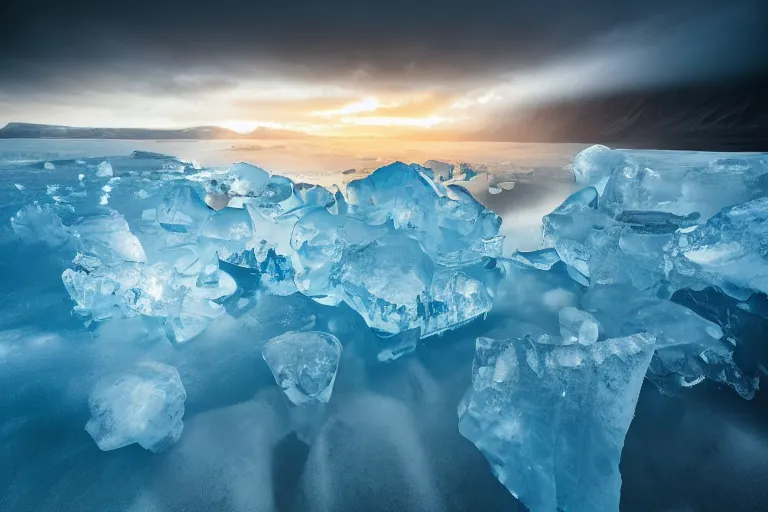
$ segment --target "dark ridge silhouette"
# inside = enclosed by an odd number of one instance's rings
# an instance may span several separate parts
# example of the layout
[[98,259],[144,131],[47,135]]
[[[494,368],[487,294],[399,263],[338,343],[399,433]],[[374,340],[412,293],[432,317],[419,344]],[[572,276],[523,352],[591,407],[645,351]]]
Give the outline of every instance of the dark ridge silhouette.
[[630,148],[741,151],[768,151],[768,75],[734,85],[707,84],[652,91],[631,91],[560,101],[538,106],[532,106],[509,114],[495,125],[471,135],[472,140],[536,142],[570,142],[597,143]]
[[21,138],[91,139],[124,139],[143,140],[166,139],[214,140],[225,139],[293,139],[309,137],[308,135],[294,131],[259,127],[247,133],[242,133],[216,126],[205,126],[180,129],[117,128],[104,128],[78,127],[12,122],[0,129],[0,139]]

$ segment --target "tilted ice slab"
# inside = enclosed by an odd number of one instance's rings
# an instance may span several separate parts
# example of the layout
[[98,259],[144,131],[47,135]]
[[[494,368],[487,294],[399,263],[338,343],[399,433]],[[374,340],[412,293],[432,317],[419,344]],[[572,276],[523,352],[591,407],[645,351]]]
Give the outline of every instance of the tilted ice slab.
[[186,399],[186,393],[178,372],[175,368],[153,361],[140,364],[130,372],[104,378],[98,383],[89,396],[89,405],[92,416],[85,428],[97,444],[101,450],[107,451],[117,449],[135,443],[150,451],[157,452],[164,450],[177,441],[181,435],[183,428],[184,403]]
[[624,439],[632,419],[642,383],[654,349],[654,337],[646,332],[627,337],[607,339],[587,346],[575,344],[565,346],[540,343],[529,337],[501,340],[479,337],[472,373],[472,386],[459,407],[459,431],[484,453],[498,479],[533,512],[553,512],[560,510],[583,512],[618,511],[621,483],[619,465]]

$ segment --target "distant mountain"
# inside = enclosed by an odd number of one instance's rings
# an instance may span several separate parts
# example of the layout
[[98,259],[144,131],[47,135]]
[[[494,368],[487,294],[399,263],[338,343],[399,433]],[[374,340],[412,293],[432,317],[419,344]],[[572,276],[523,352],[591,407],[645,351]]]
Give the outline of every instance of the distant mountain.
[[62,126],[13,122],[0,129],[0,139],[19,138],[115,139],[156,140],[184,139],[188,140],[253,139],[291,139],[304,138],[309,136],[300,132],[260,127],[248,133],[241,133],[217,126],[207,126],[178,129],[117,128],[95,128]]
[[541,106],[532,106],[508,113],[498,123],[470,136],[470,140],[537,142],[565,142],[602,143],[615,146],[637,148],[739,151],[768,151],[768,76],[730,85],[700,85],[653,91],[634,91],[560,101]]

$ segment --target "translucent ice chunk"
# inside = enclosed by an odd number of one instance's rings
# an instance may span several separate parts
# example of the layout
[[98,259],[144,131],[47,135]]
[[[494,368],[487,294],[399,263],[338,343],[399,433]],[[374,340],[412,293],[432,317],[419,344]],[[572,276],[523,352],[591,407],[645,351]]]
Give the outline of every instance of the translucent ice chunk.
[[291,331],[266,341],[262,349],[262,355],[269,366],[277,383],[291,402],[298,406],[328,402],[331,396],[342,351],[341,343],[331,334],[315,331]]
[[138,365],[133,372],[103,379],[99,382],[89,396],[89,405],[92,416],[85,427],[100,449],[106,451],[117,449],[136,442],[145,449],[155,452],[160,452],[176,442],[181,435],[183,428],[184,403],[186,399],[186,392],[183,386],[178,372],[175,368],[156,362],[145,362]]
[[299,183],[295,185],[295,190],[305,205],[310,206],[315,206],[330,207],[335,200],[332,194],[324,188],[318,185],[303,183]]
[[131,231],[123,216],[112,210],[108,215],[99,215],[86,218],[74,227],[81,252],[86,252],[94,254],[103,260],[113,262],[117,261],[142,263],[147,261],[147,256],[140,241]]
[[579,343],[583,345],[590,345],[598,340],[600,326],[595,318],[588,313],[573,307],[567,307],[559,311],[560,332],[563,339],[566,343]]
[[315,208],[299,219],[296,223],[291,236],[291,246],[294,251],[295,284],[299,291],[321,304],[335,305],[343,300],[342,288],[338,277],[342,268],[342,259],[350,248],[367,246],[389,230],[386,226],[369,226],[357,219],[333,215],[324,209]]
[[424,252],[418,242],[401,234],[391,233],[355,250],[348,252],[344,257],[339,278],[345,302],[358,312],[372,329],[385,333],[392,334],[422,326],[425,316],[424,311],[435,265]]
[[462,272],[443,271],[436,274],[433,279],[430,287],[429,318],[422,337],[434,335],[449,329],[454,329],[480,316],[488,313],[492,306],[492,300],[485,287],[481,282],[468,276]]
[[678,267],[681,273],[691,275],[697,279],[722,288],[728,293],[747,298],[754,291],[768,293],[768,253],[765,247],[765,240],[768,235],[768,197],[763,197],[734,206],[726,208],[710,219],[706,224],[691,232],[681,235],[678,248],[683,258],[678,258]]
[[249,215],[246,210],[226,207],[212,215],[205,224],[202,232],[203,236],[214,239],[229,241],[242,241],[252,237],[253,233],[253,226]]
[[449,163],[443,162],[436,160],[429,160],[424,163],[424,167],[432,170],[439,181],[445,181],[452,180],[454,176],[454,165]]
[[577,345],[560,346],[538,343],[530,338],[501,340],[478,338],[472,378],[473,384],[459,407],[459,431],[484,453],[498,479],[533,512],[618,510],[621,482],[619,463],[625,436],[633,416],[640,389],[653,352],[654,336],[644,333],[622,338],[610,339],[587,346]]
[[347,186],[347,194],[352,213],[361,218],[365,218],[368,224],[382,224],[388,220],[393,220],[396,228],[422,228],[433,218],[438,196],[438,190],[432,180],[433,172],[415,164],[407,165],[400,161],[378,169],[365,178],[350,182]]
[[165,196],[163,205],[157,209],[157,220],[164,229],[174,232],[188,232],[198,234],[206,220],[214,213],[212,209],[208,207],[200,196],[192,187],[182,186],[171,191]]
[[154,317],[167,317],[176,315],[180,309],[182,301],[188,292],[188,288],[180,281],[174,273],[171,265],[165,262],[159,262],[142,269],[142,273],[137,283],[123,292],[123,300],[128,310],[134,314],[139,314]]
[[164,330],[168,339],[177,344],[182,344],[193,339],[203,333],[211,323],[211,319],[205,316],[192,313],[182,312],[177,316],[168,318],[164,324]]
[[105,160],[100,163],[97,168],[97,177],[113,177],[113,169],[109,161]]
[[[593,286],[582,298],[582,306],[599,320],[606,336],[619,336],[648,331],[656,338],[656,353],[649,372],[650,379],[665,393],[672,393],[680,389],[681,382],[694,383],[706,378],[729,385],[743,396],[750,397],[755,393],[755,382],[743,372],[733,360],[733,346],[724,342],[722,329],[716,324],[703,318],[684,306],[671,301],[649,297],[628,285]],[[708,354],[708,358],[701,355]]]
[[582,243],[594,227],[606,224],[608,220],[606,216],[597,210],[598,206],[598,193],[594,187],[588,187],[572,194],[559,206],[551,213],[542,218],[544,242],[551,247],[560,239],[567,239]]
[[252,196],[257,196],[261,194],[270,178],[269,173],[261,168],[245,163],[237,163],[230,167],[229,172],[229,177],[233,180],[230,186],[230,191],[233,195]]
[[11,220],[11,225],[15,234],[26,243],[31,244],[42,243],[51,247],[59,247],[67,243],[70,238],[70,231],[63,224],[61,219],[52,206],[48,205],[40,205],[36,203],[19,210]]
[[202,267],[197,279],[196,284],[197,287],[206,288],[214,288],[219,286],[219,260],[218,255],[214,253]]
[[626,165],[626,157],[619,152],[602,145],[593,145],[577,154],[573,161],[572,170],[576,183],[582,185],[593,185],[601,195],[604,190],[609,177],[614,170]]
[[509,259],[524,266],[542,270],[548,270],[552,268],[552,266],[560,260],[556,250],[548,248],[539,250],[527,252],[516,251]]

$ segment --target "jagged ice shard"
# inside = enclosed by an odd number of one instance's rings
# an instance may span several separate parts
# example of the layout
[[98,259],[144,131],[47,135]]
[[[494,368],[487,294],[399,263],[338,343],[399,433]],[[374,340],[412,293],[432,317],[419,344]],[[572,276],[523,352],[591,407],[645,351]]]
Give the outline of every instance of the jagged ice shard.
[[500,340],[478,337],[470,391],[459,406],[459,431],[479,448],[488,459],[497,478],[533,512],[565,510],[596,512],[618,510],[621,482],[618,466],[626,432],[632,419],[644,376],[653,353],[654,337],[644,333],[622,338],[607,339],[585,347],[580,345],[559,346],[540,343],[529,337]]
[[[756,341],[742,328],[746,317],[765,320],[768,267],[765,243],[768,202],[768,158],[764,154],[715,159],[696,154],[684,165],[676,154],[617,150],[595,145],[578,154],[571,169],[577,189],[541,221],[543,246],[527,251],[505,251],[500,217],[470,194],[478,173],[490,174],[477,197],[487,197],[487,182],[494,190],[489,205],[523,189],[485,169],[430,159],[424,166],[395,162],[338,188],[302,183],[243,162],[220,168],[201,168],[171,157],[139,151],[130,156],[51,162],[63,182],[38,187],[18,182],[12,191],[26,201],[9,213],[11,233],[55,265],[66,307],[93,335],[93,343],[118,359],[126,355],[125,366],[88,389],[92,417],[85,428],[103,451],[135,443],[158,452],[181,439],[187,386],[191,396],[239,387],[228,381],[217,387],[191,369],[203,359],[212,372],[254,351],[271,387],[273,378],[295,410],[310,415],[338,395],[342,381],[354,389],[368,384],[356,366],[370,348],[372,363],[395,367],[422,343],[440,357],[451,342],[475,345],[472,385],[459,405],[459,431],[484,453],[499,480],[532,511],[618,511],[621,477],[618,463],[644,377],[665,393],[676,394],[709,378],[750,399],[757,390],[759,362],[746,358]],[[12,353],[3,344],[0,356]]]

